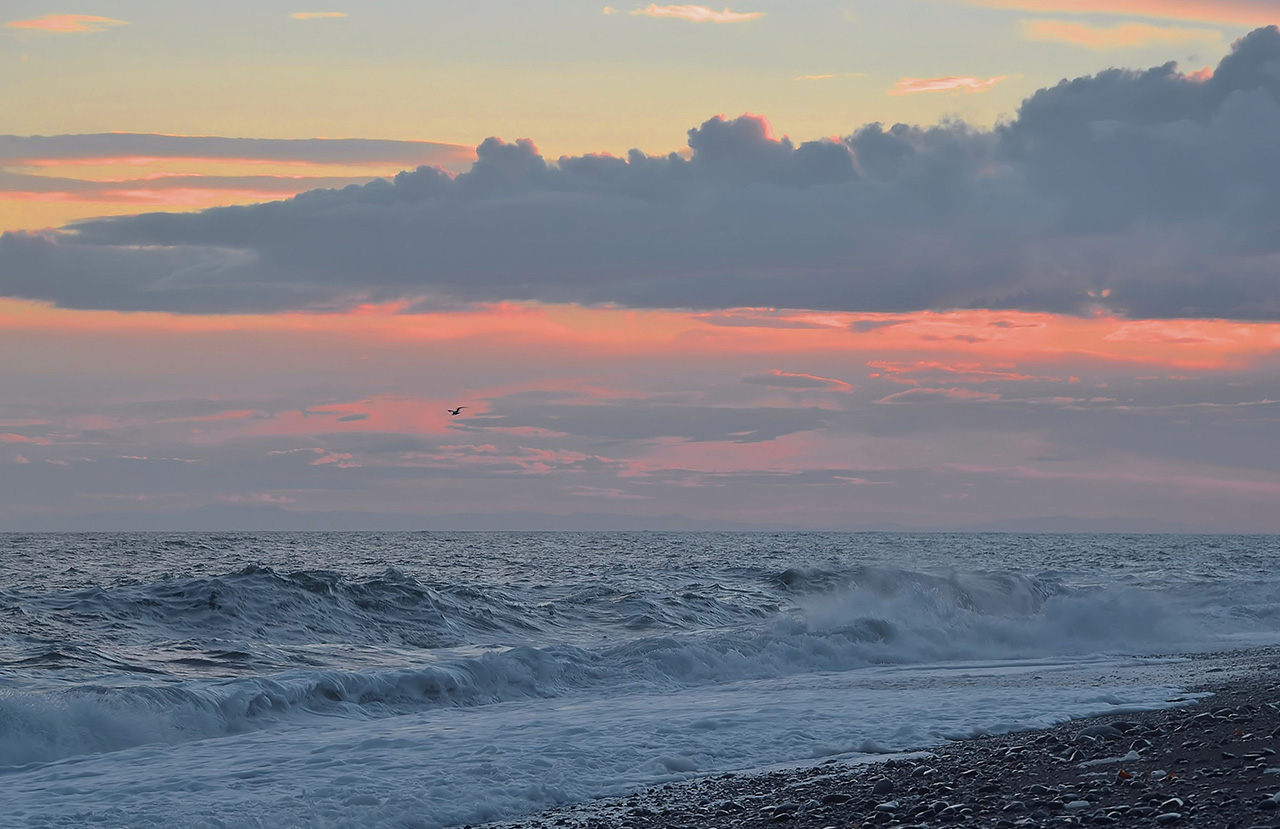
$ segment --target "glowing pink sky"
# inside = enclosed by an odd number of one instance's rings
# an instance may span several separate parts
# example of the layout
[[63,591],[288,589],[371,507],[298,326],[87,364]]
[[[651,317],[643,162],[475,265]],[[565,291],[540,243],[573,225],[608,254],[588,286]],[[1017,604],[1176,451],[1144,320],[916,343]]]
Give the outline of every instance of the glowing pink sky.
[[480,527],[484,526],[1033,527],[1060,516],[1088,527],[1187,527],[1279,533],[1280,300],[1271,191],[1280,187],[1280,36],[1271,2],[964,0],[876,3],[583,6],[562,0],[496,15],[464,3],[439,9],[383,0],[358,6],[247,12],[198,27],[188,8],[139,0],[101,16],[36,2],[0,21],[7,84],[0,98],[17,134],[0,137],[0,530],[218,526]]

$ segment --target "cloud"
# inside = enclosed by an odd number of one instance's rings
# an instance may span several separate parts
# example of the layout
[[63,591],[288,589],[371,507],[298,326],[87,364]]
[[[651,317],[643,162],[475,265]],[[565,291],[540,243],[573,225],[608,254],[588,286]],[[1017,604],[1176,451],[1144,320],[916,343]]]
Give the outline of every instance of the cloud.
[[57,33],[81,33],[102,32],[113,26],[125,25],[129,22],[100,16],[72,14],[51,14],[39,18],[8,22],[6,26],[13,29],[43,31]]
[[688,132],[689,154],[542,158],[532,141],[484,140],[469,171],[454,176],[428,165],[359,187],[311,191],[284,201],[184,214],[157,213],[81,222],[64,232],[0,234],[0,295],[80,308],[218,313],[353,307],[362,303],[410,302],[418,310],[507,300],[699,310],[752,309],[749,325],[776,319],[770,309],[799,308],[867,314],[970,308],[1162,318],[1280,319],[1280,235],[1280,156],[1280,31],[1271,26],[1240,40],[1210,76],[1182,74],[1173,63],[1144,70],[1112,69],[1040,90],[1023,102],[1015,118],[988,131],[953,121],[932,127],[864,125],[842,139],[801,142],[775,137],[763,117],[712,118]]
[[704,442],[756,443],[770,441],[784,435],[823,428],[833,419],[834,413],[815,408],[743,407],[707,406],[628,400],[599,403],[562,402],[513,395],[494,401],[490,412],[456,425],[461,429],[479,432],[494,428],[540,429],[547,433],[613,441],[646,441],[668,438],[697,443]]
[[879,404],[937,403],[950,401],[989,402],[999,400],[1000,394],[983,392],[957,387],[950,388],[917,388],[891,394],[875,401]]
[[985,79],[963,76],[949,76],[933,78],[916,78],[908,77],[900,79],[888,93],[892,95],[902,95],[944,91],[957,91],[969,93],[979,93],[991,90],[994,86],[1008,77],[1002,76]]
[[858,333],[866,333],[882,329],[889,328],[904,324],[904,320],[886,319],[870,319],[868,320],[857,320],[849,324],[850,329]]
[[0,171],[0,201],[136,205],[140,208],[191,205],[210,206],[234,197],[255,202],[285,197],[316,187],[339,187],[366,183],[371,176],[284,176],[156,175],[106,181],[87,180],[64,177],[12,174]]
[[743,377],[741,382],[778,388],[805,390],[834,391],[849,392],[853,387],[848,383],[834,379],[799,373],[789,373],[774,369],[762,374]]
[[283,140],[144,134],[100,134],[52,136],[0,136],[0,201],[69,204],[105,204],[136,205],[140,208],[199,207],[234,201],[249,202],[282,198],[320,187],[341,187],[368,182],[379,168],[387,172],[428,163],[460,172],[474,160],[474,148],[434,142],[345,139]]
[[1267,26],[1280,22],[1280,17],[1274,0],[958,0],[966,4],[992,8],[1044,13],[1091,15],[1111,15],[1192,21],[1246,27]]
[[434,142],[373,139],[271,139],[172,135],[148,133],[106,133],[94,134],[39,136],[0,135],[0,167],[49,165],[55,163],[101,164],[112,163],[140,163],[154,159],[209,160],[256,162],[272,161],[299,164],[361,164],[382,163],[411,165],[442,164],[474,159],[474,149],[460,145]]
[[25,443],[37,445],[51,445],[51,440],[41,437],[30,437],[13,433],[0,433],[0,443]]
[[344,12],[329,11],[331,12],[296,12],[289,15],[290,19],[303,20],[326,19],[344,18],[349,15]]
[[[737,13],[726,8],[718,12],[703,6],[693,5],[664,5],[650,4],[642,8],[631,11],[630,15],[660,18],[674,18],[692,22],[729,23],[744,22],[761,18],[766,14],[762,12]],[[612,9],[606,6],[606,13],[612,13]]]
[[1021,31],[1024,38],[1032,41],[1059,42],[1099,51],[1158,46],[1174,46],[1192,43],[1213,44],[1222,39],[1222,34],[1216,30],[1192,28],[1155,26],[1147,24],[1129,23],[1107,28],[1095,27],[1087,24],[1056,20],[1028,20],[1021,23]]

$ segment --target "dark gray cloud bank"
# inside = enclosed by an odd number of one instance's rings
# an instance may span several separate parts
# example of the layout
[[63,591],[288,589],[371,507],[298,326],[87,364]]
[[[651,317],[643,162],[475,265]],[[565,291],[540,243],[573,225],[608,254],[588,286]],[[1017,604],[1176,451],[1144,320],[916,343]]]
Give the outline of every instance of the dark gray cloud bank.
[[285,201],[187,214],[152,214],[80,223],[73,233],[0,235],[0,293],[76,307],[215,313],[343,306],[349,302],[420,298],[424,307],[501,300],[595,303],[664,308],[781,307],[880,312],[977,307],[1080,313],[1101,306],[1136,317],[1280,318],[1280,30],[1269,26],[1241,39],[1208,80],[1182,75],[1173,63],[1144,71],[1113,69],[1041,90],[1023,103],[1015,120],[987,132],[956,123],[929,128],[865,126],[841,141],[772,141],[758,118],[712,119],[689,132],[690,156],[567,157],[548,164],[529,141],[485,140],[472,170],[456,177],[425,167],[363,186],[311,191]]

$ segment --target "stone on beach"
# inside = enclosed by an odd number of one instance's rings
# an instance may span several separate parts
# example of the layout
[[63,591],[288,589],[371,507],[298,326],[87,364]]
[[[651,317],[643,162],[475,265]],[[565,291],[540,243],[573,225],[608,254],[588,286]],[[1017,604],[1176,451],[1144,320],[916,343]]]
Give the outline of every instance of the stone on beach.
[[[603,805],[588,805],[586,818],[571,810],[553,811],[535,820],[500,826],[509,829],[663,829],[685,826],[749,829],[785,824],[790,829],[849,829],[856,826],[895,829],[1067,829],[1074,826],[1139,827],[1167,826],[1181,829],[1280,829],[1280,794],[1272,744],[1280,733],[1280,651],[1269,649],[1255,675],[1236,677],[1212,689],[1214,696],[1176,708],[1063,724],[1050,729],[957,741],[932,749],[928,760],[891,758],[878,764],[846,764],[832,760],[807,768],[697,780],[647,790],[623,801],[646,806],[645,812],[609,813]],[[742,811],[726,811],[726,803],[752,804]]]

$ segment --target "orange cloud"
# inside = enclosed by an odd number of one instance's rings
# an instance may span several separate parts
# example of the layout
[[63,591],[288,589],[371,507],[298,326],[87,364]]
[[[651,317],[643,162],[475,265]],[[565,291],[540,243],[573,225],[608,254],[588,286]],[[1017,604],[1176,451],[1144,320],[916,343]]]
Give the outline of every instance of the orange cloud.
[[101,134],[41,137],[0,136],[0,173],[5,173],[0,189],[0,231],[57,227],[79,219],[136,211],[140,206],[185,210],[268,201],[316,188],[337,188],[363,183],[423,164],[435,164],[457,173],[475,161],[474,147],[420,141],[231,139],[214,137],[143,134]]
[[5,25],[9,28],[64,33],[87,32],[101,32],[112,26],[127,25],[127,21],[98,16],[73,14],[51,14],[40,18],[10,22]]
[[1165,27],[1136,23],[1128,23],[1108,28],[1095,27],[1087,24],[1056,20],[1031,20],[1021,22],[1022,36],[1028,40],[1044,42],[1059,42],[1099,51],[1152,46],[1176,46],[1194,42],[1213,43],[1222,40],[1222,33],[1215,30],[1179,27]]
[[166,189],[132,188],[128,189],[103,189],[86,192],[56,191],[42,192],[18,191],[0,192],[0,200],[9,201],[47,203],[120,204],[185,207],[201,207],[270,200],[281,197],[281,191],[269,190],[222,189],[208,188],[184,188]]
[[674,18],[694,22],[727,23],[743,22],[761,18],[766,14],[762,12],[739,13],[730,11],[727,7],[718,12],[703,6],[691,5],[665,5],[650,4],[643,8],[632,11],[630,15],[646,16],[658,18]]
[[[1002,365],[1044,364],[1062,367],[1075,360],[1188,369],[1239,368],[1272,358],[1280,347],[1280,323],[1247,323],[1219,320],[1134,321],[1108,316],[1085,317],[1039,313],[982,310],[872,315],[866,314],[746,309],[733,325],[716,324],[720,315],[514,303],[505,303],[447,312],[403,313],[403,305],[367,306],[355,311],[245,315],[191,316],[154,312],[76,311],[29,301],[0,299],[0,330],[89,338],[146,338],[159,343],[176,334],[253,338],[264,347],[285,337],[320,344],[339,340],[354,348],[396,348],[406,344],[452,343],[478,358],[519,351],[536,360],[566,353],[619,357],[676,357],[693,353],[739,357],[755,353],[773,362],[804,354],[848,354],[862,362],[872,353],[893,360],[920,353],[953,366],[976,364],[990,370],[1011,371]],[[421,402],[405,406],[404,419],[418,419],[432,431],[443,431],[449,419],[442,409],[458,400],[431,400],[429,412],[421,412]],[[383,402],[363,424],[372,428],[387,404]],[[982,333],[982,342],[970,343],[952,338]],[[854,329],[872,322],[884,322],[881,327]]]
[[325,19],[344,18],[349,15],[344,12],[296,12],[289,15],[291,19],[302,20]]
[[987,92],[1000,82],[1007,79],[1007,75],[986,79],[964,76],[949,76],[925,79],[908,77],[900,80],[887,93],[891,95],[902,95],[942,91],[955,91],[969,93]]
[[1280,11],[1273,0],[959,0],[967,4],[994,8],[1043,13],[1098,14],[1181,20],[1251,27],[1267,25],[1280,22]]

